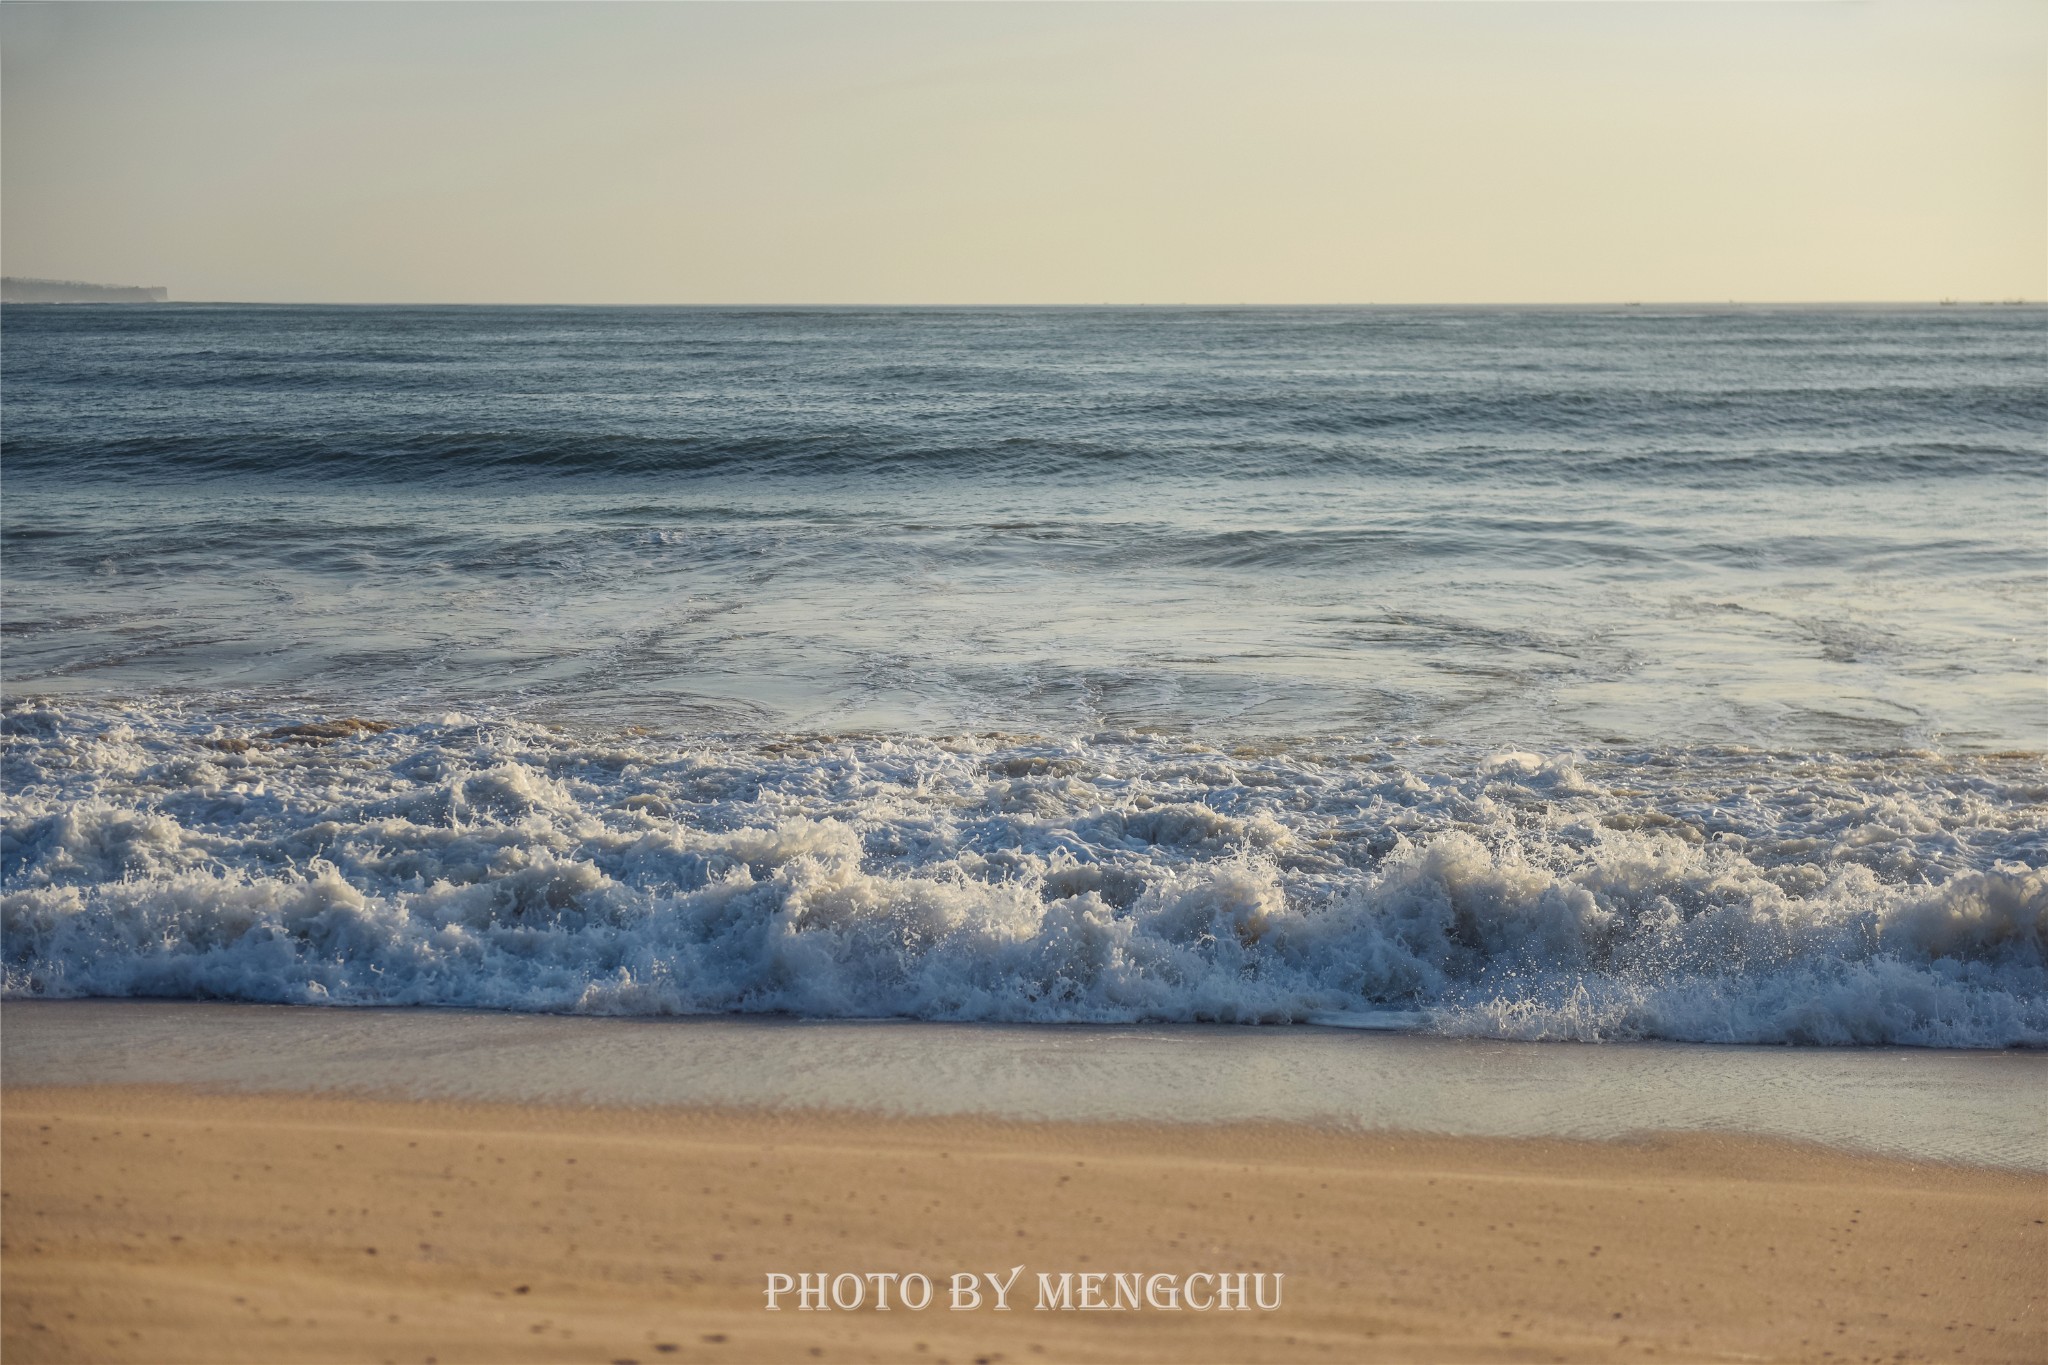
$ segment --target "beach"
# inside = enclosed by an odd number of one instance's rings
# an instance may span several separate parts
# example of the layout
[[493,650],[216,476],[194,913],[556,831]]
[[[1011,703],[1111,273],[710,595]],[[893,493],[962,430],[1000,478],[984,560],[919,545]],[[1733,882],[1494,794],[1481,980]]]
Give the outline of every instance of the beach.
[[[2039,1174],[1891,1160],[1749,1137],[1691,1134],[1602,1143],[1349,1133],[1285,1124],[1165,1125],[433,1102],[127,1086],[9,1088],[5,1095],[5,1354],[10,1361],[1535,1360],[2039,1360],[2048,1347],[2039,1268],[2048,1252],[2048,1179]],[[1090,1272],[1284,1272],[1284,1299],[1273,1312],[1036,1312],[1035,1275]],[[766,1312],[763,1285],[773,1272],[925,1272],[940,1286],[927,1311]],[[1009,1312],[948,1310],[946,1276],[1021,1267]]]
[[[2039,1267],[2048,1248],[2048,1149],[2036,1121],[2047,1057],[2031,1052],[1534,1045],[1320,1029],[1038,1027],[759,1019],[590,1019],[440,1010],[331,1010],[185,1002],[11,1002],[4,1007],[4,1350],[9,1361],[1160,1360],[2035,1360],[2048,1345]],[[858,1309],[804,1310],[801,1292],[766,1293],[802,1278]],[[1242,1273],[1253,1291],[1244,1310],[1217,1308],[1218,1285]],[[1122,1310],[1082,1311],[1088,1274],[1107,1303],[1131,1279]],[[980,1300],[951,1309],[954,1274],[968,1274]],[[928,1306],[913,1312],[908,1278],[916,1274],[930,1282]]]

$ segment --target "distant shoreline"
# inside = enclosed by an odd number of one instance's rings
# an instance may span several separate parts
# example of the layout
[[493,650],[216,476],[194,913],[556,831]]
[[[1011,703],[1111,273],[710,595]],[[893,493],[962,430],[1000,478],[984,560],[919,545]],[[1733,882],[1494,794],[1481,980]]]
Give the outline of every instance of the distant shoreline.
[[160,304],[168,301],[168,289],[163,286],[108,285],[79,281],[7,276],[0,278],[0,303],[98,304]]

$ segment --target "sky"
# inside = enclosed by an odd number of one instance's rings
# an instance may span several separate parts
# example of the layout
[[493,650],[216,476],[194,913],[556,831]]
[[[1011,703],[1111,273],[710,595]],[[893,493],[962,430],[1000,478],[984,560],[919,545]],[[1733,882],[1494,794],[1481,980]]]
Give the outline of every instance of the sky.
[[2048,3],[1798,1],[1507,3],[1215,4],[4,4],[0,13],[0,260],[7,274],[166,286],[182,300],[743,304],[1270,304],[1995,299],[2048,296]]

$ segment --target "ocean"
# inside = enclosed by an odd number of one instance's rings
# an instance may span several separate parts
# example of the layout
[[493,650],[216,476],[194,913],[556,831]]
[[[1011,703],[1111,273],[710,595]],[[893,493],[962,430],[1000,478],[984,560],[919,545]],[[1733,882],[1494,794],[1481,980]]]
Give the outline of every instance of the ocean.
[[1088,1024],[1321,1024],[1493,1039],[2048,1047],[2048,311],[2031,307],[1842,308],[785,310],[166,306],[8,306],[0,316],[0,529],[4,990],[9,1000],[140,997],[628,1015],[709,1014]]

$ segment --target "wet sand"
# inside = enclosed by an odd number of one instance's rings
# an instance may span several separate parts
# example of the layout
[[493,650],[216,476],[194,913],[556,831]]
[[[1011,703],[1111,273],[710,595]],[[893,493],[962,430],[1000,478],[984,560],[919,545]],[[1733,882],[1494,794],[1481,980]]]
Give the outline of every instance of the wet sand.
[[244,1092],[337,1092],[383,1098],[689,1109],[826,1109],[908,1116],[1140,1123],[1275,1123],[1487,1137],[1619,1138],[1650,1131],[1737,1132],[1920,1160],[2048,1171],[2048,1052],[1714,1046],[1666,1043],[1555,1045],[1315,1026],[996,1024],[737,1016],[614,1018],[445,1009],[320,1008],[197,1001],[71,1000],[0,1003],[0,1067],[9,1086],[175,1084]]
[[[2048,1176],[1897,1159],[1755,1138],[1695,1133],[1616,1141],[1363,1134],[1303,1124],[1147,1124],[351,1098],[329,1094],[220,1094],[189,1086],[9,1087],[4,1094],[4,1342],[7,1361],[970,1361],[2039,1360],[2048,1356]],[[1285,1272],[1284,1302],[1277,1312],[1031,1312],[1037,1271]],[[924,1272],[940,1286],[926,1312],[764,1312],[765,1276],[775,1272]],[[1010,1312],[946,1312],[945,1275],[1021,1266]]]

